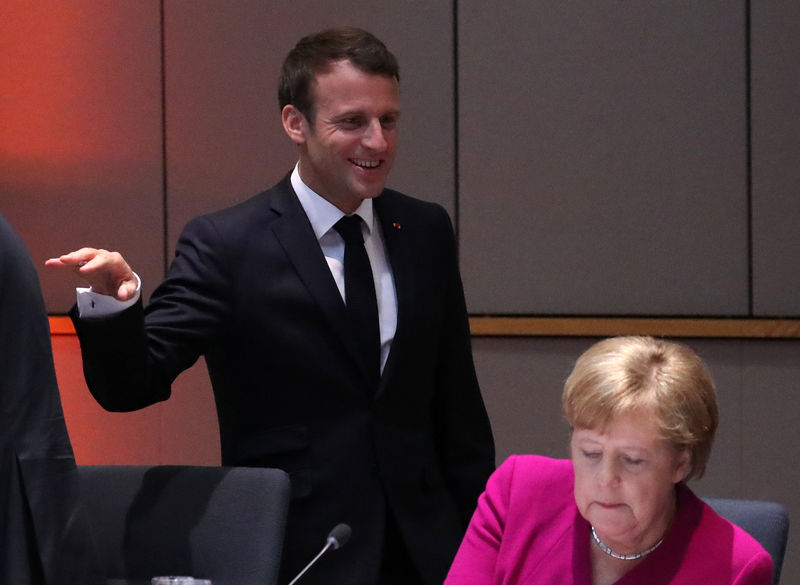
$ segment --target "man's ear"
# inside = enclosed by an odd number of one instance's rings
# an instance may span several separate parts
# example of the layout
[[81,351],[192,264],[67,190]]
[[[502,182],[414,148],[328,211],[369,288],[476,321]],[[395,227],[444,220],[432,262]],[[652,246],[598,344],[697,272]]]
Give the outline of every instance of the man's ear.
[[309,130],[308,122],[303,114],[291,104],[287,104],[282,111],[282,123],[285,131],[291,140],[297,144],[301,144],[305,143],[307,134]]

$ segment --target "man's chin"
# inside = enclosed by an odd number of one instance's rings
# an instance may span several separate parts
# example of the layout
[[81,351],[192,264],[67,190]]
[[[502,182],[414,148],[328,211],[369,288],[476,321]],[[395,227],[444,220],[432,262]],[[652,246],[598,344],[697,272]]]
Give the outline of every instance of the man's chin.
[[385,184],[383,181],[377,184],[362,185],[356,190],[360,199],[371,199],[376,197],[380,195],[383,191]]
[[379,171],[372,171],[373,175],[359,173],[359,175],[353,177],[352,185],[353,189],[361,194],[365,198],[369,198],[374,197],[382,192],[387,181],[388,176],[384,169]]

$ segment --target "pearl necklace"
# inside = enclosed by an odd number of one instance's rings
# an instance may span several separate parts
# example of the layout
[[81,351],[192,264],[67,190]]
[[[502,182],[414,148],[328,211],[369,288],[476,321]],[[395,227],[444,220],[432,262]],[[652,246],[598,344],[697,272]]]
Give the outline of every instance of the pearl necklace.
[[622,554],[618,553],[601,541],[593,526],[591,526],[591,533],[595,542],[602,551],[612,557],[619,560],[628,561],[641,559],[647,556],[657,548],[663,541],[663,537],[651,547],[643,551],[629,554]]

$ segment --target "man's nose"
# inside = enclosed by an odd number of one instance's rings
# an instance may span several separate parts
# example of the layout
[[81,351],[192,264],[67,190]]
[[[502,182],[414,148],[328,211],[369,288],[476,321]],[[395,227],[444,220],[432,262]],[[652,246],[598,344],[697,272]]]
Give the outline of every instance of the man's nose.
[[385,135],[385,131],[380,121],[376,119],[370,122],[365,131],[362,141],[365,146],[376,151],[383,151],[387,146],[388,142]]

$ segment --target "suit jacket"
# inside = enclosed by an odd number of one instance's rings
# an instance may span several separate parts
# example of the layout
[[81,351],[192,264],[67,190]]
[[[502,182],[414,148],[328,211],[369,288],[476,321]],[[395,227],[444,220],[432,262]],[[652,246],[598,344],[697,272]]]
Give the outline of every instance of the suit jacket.
[[287,178],[274,187],[236,206],[192,220],[182,232],[168,276],[156,290],[143,316],[138,306],[109,321],[75,321],[81,341],[87,382],[96,399],[109,410],[132,410],[169,398],[171,381],[202,354],[206,360],[217,404],[223,464],[277,467],[289,471],[293,490],[282,569],[284,580],[294,575],[319,551],[329,530],[340,521],[352,525],[352,541],[305,576],[304,583],[373,583],[379,566],[387,510],[392,510],[418,569],[428,583],[442,583],[484,484],[494,466],[493,439],[473,367],[468,323],[452,226],[443,208],[386,189],[374,202],[395,280],[398,306],[398,328],[375,396],[347,321],[345,307],[310,224]]
[[85,585],[99,582],[93,572],[94,560],[87,526],[78,511],[78,482],[77,471],[63,415],[52,357],[49,326],[37,275],[24,244],[0,214],[0,583],[31,585]]
[[[574,500],[574,475],[571,461],[534,456],[513,456],[501,465],[489,481],[444,585],[591,585],[590,543],[590,525],[580,514]],[[677,486],[678,512],[661,545],[618,581],[616,585],[770,585],[772,578],[771,556],[747,533],[720,516],[693,494],[684,483]]]

